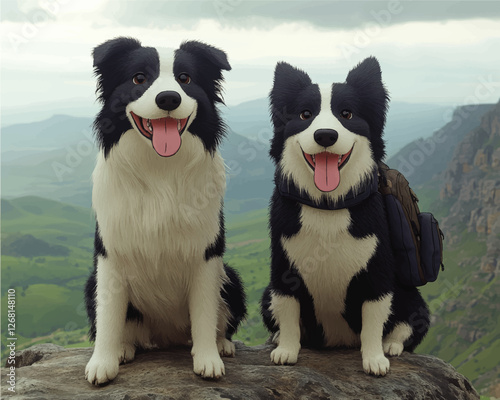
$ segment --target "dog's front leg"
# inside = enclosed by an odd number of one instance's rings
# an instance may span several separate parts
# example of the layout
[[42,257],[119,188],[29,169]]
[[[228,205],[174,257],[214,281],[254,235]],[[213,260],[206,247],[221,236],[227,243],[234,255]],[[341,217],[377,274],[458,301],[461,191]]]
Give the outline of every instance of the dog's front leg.
[[204,378],[219,378],[225,374],[224,365],[220,357],[216,341],[217,333],[217,323],[219,310],[221,303],[221,299],[220,292],[222,283],[221,278],[223,271],[223,263],[221,257],[216,257],[211,259],[197,270],[193,280],[189,295],[189,308],[191,324],[191,332],[193,345],[191,353],[193,357],[194,368],[194,372]]
[[364,372],[376,375],[385,375],[389,370],[390,365],[389,361],[384,355],[382,342],[384,325],[388,319],[391,313],[392,293],[383,296],[376,300],[367,301],[362,304],[362,309],[361,349]]
[[298,301],[294,297],[286,295],[279,295],[272,292],[270,308],[274,319],[279,326],[279,340],[277,348],[271,352],[271,360],[276,364],[296,364],[299,352],[301,347],[300,342],[300,306]]
[[106,257],[99,256],[97,267],[96,313],[96,336],[94,352],[85,369],[86,379],[91,383],[97,385],[107,382],[115,378],[118,373],[120,358],[123,352],[122,347],[123,336],[125,327],[128,299],[125,282],[123,276],[119,273],[115,262]]

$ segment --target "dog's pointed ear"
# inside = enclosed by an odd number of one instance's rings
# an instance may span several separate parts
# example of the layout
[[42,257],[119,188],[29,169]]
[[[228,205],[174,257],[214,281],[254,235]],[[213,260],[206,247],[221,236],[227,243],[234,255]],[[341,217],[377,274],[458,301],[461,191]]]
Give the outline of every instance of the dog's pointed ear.
[[385,155],[384,144],[382,140],[383,130],[385,123],[389,99],[389,95],[382,81],[381,70],[379,63],[375,57],[367,58],[350,71],[346,79],[346,83],[354,89],[358,98],[363,102],[362,112],[365,119],[370,122],[372,139],[372,144],[375,157],[377,161],[382,160]]
[[[104,82],[104,75],[113,76],[116,74],[114,66],[119,60],[123,60],[128,54],[130,52],[141,47],[141,43],[136,39],[124,37],[119,37],[107,41],[94,48],[92,53],[93,57],[93,61],[94,73],[97,78],[97,86],[96,93],[99,93],[99,99],[106,98],[110,89],[105,87]],[[113,87],[114,83],[113,83],[108,86]]]
[[284,143],[283,131],[287,123],[294,114],[293,105],[295,99],[299,98],[302,91],[313,83],[307,73],[285,62],[278,62],[275,68],[273,86],[269,94],[270,104],[270,111],[274,129],[274,135],[271,142],[270,155],[272,159],[276,162],[280,159]]
[[278,62],[275,68],[273,84],[270,94],[271,113],[274,109],[281,110],[289,100],[291,96],[295,97],[298,93],[313,83],[307,73],[285,62]]
[[381,70],[380,65],[378,61],[375,57],[368,57],[351,70],[348,75],[346,81],[349,85],[361,87],[372,84],[381,83]]
[[195,69],[199,78],[197,83],[205,87],[205,91],[209,97],[210,100],[214,102],[223,103],[221,82],[223,82],[222,70],[232,70],[225,52],[210,45],[197,41],[188,41],[181,44],[178,50],[180,53],[184,52],[190,55]]
[[273,87],[271,91],[271,97],[278,90],[287,92],[291,91],[295,92],[299,91],[312,84],[310,77],[307,73],[285,62],[278,62],[275,68],[274,74]]
[[141,47],[141,43],[137,40],[132,38],[123,37],[119,37],[107,41],[94,48],[92,55],[93,55],[93,65],[97,73],[101,72],[102,67],[110,60],[121,56],[125,53],[138,48]]
[[225,52],[217,48],[199,41],[189,41],[182,43],[179,49],[187,52],[199,57],[203,58],[205,61],[210,63],[221,70],[231,70],[231,67],[228,61],[227,56]]

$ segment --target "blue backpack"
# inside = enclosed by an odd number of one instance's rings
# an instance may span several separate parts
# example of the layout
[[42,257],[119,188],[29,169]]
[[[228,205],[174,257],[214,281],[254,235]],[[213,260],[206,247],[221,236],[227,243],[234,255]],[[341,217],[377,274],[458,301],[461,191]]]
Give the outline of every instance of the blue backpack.
[[437,221],[431,213],[425,212],[420,212],[418,205],[418,199],[405,177],[399,171],[389,168],[385,163],[379,163],[379,192],[383,195],[390,232],[392,246],[396,262],[398,279],[403,285],[412,286],[421,286],[436,280],[440,269],[444,270],[443,259],[443,242],[444,236]]

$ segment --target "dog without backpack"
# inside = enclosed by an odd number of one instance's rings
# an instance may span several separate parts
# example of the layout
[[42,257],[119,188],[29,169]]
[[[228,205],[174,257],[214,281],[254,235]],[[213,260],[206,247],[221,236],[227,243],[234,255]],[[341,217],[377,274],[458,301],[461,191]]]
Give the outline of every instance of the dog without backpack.
[[410,286],[422,286],[437,279],[440,267],[444,270],[443,262],[443,234],[439,227],[438,222],[430,212],[420,212],[418,205],[418,199],[405,177],[399,171],[390,168],[384,163],[379,164],[379,192],[383,194],[389,226],[391,241],[397,265],[397,275],[402,284]]

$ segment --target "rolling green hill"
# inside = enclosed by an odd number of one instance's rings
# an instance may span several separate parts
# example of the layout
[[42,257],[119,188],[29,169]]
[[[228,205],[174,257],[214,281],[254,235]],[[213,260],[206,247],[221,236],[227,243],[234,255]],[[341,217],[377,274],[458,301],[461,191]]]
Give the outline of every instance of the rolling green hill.
[[[6,292],[8,288],[15,288],[17,293],[17,321],[16,332],[19,337],[19,348],[35,343],[48,341],[65,345],[88,345],[85,335],[87,324],[83,295],[83,287],[92,267],[94,223],[92,212],[86,208],[66,204],[33,196],[9,200],[1,199],[2,213],[2,326],[6,326]],[[226,261],[240,272],[246,286],[249,303],[249,317],[238,334],[240,339],[251,344],[264,343],[266,334],[258,309],[258,302],[268,278],[269,248],[267,233],[267,210],[260,210],[244,214],[228,215],[228,246]]]
[[448,246],[444,253],[445,271],[441,273],[437,281],[424,286],[421,291],[428,304],[432,314],[432,327],[423,342],[417,349],[417,353],[434,355],[450,363],[460,372],[469,378],[478,390],[488,387],[488,382],[498,377],[498,354],[500,354],[500,327],[498,320],[500,297],[500,283],[497,278],[491,279],[490,274],[481,272],[479,260],[486,252],[486,244],[484,240],[478,241],[474,235],[464,233],[463,240],[455,246]]
[[[82,288],[91,266],[92,258],[94,221],[89,209],[61,203],[37,197],[31,196],[16,199],[12,201],[1,199],[2,222],[2,279],[1,283],[2,299],[2,326],[6,327],[6,292],[8,288],[16,288],[16,334],[18,338],[18,349],[38,341],[52,341],[48,339],[35,339],[49,335],[58,330],[60,336],[71,336],[73,341],[81,342],[87,325]],[[74,330],[82,330],[75,339]],[[2,336],[2,353],[4,350],[4,340]],[[60,342],[67,344],[67,338]]]
[[228,241],[225,261],[236,269],[240,273],[245,286],[248,304],[248,315],[246,320],[242,325],[235,338],[244,342],[248,345],[255,345],[264,343],[268,335],[261,318],[259,304],[263,290],[269,282],[269,258],[270,254],[267,224],[268,220],[267,210],[260,210],[229,218],[228,225]]
[[[13,200],[2,200],[2,242],[7,244],[12,237],[29,235],[51,246],[59,246],[67,251],[64,255],[2,255],[2,294],[6,293],[7,288],[17,288],[17,331],[19,338],[18,349],[37,343],[50,342],[68,346],[90,346],[86,338],[87,321],[83,300],[83,286],[92,266],[92,247],[94,223],[91,210],[35,197],[25,197]],[[433,354],[451,363],[472,380],[479,389],[491,379],[489,375],[496,365],[496,355],[500,349],[497,319],[498,309],[489,307],[466,311],[456,303],[472,291],[492,304],[499,304],[498,285],[495,281],[488,283],[477,277],[477,261],[486,250],[484,241],[479,241],[472,235],[464,235],[464,240],[454,248],[450,248],[445,254],[446,269],[436,283],[428,284],[422,291],[434,315],[433,327],[417,352]],[[267,224],[267,209],[227,216],[227,249],[225,260],[240,272],[245,285],[248,301],[248,317],[235,337],[249,345],[262,344],[267,338],[267,332],[261,320],[259,309],[259,300],[269,279],[269,242]],[[475,321],[479,337],[471,344],[470,340],[456,335],[452,326],[461,318]],[[5,308],[5,294],[1,301]],[[6,349],[2,342],[2,353]]]

